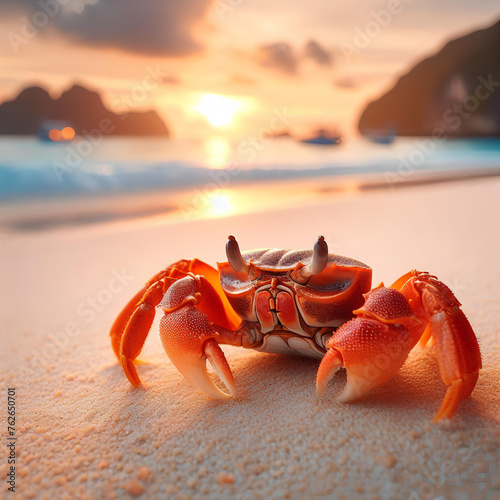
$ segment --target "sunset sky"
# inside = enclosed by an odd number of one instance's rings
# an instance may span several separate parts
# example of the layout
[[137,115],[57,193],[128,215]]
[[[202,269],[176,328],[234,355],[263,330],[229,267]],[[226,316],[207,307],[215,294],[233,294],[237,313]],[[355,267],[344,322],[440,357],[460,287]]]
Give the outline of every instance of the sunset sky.
[[[496,0],[467,1],[463,0],[371,0],[344,2],[313,0],[294,2],[282,0],[103,0],[0,0],[0,96],[1,100],[13,98],[22,87],[35,84],[44,86],[55,96],[74,82],[100,91],[106,104],[115,111],[157,109],[176,138],[205,137],[222,134],[231,138],[258,132],[269,125],[277,110],[292,115],[289,126],[294,132],[302,134],[317,126],[338,126],[344,133],[353,134],[363,105],[391,86],[395,79],[422,58],[436,52],[447,40],[492,24],[500,18],[500,3]],[[30,19],[39,27],[26,26]]]

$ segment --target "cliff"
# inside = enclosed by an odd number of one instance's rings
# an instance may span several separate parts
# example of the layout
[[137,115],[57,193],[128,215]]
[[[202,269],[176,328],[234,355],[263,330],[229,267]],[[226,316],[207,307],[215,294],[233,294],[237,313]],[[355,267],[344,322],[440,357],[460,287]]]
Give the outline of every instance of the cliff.
[[481,136],[500,136],[500,21],[490,27],[477,31],[449,42],[436,54],[420,62],[404,76],[400,78],[392,89],[377,100],[369,104],[363,112],[358,125],[360,132],[364,134],[378,134],[393,131],[398,135],[407,136],[427,136],[436,134],[436,129],[441,129],[448,137]]

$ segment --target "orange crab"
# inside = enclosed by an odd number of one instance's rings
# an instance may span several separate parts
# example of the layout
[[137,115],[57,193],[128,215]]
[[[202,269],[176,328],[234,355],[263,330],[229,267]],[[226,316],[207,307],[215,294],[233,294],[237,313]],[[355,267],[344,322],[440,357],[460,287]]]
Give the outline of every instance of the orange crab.
[[[481,368],[481,357],[476,337],[455,296],[448,287],[427,272],[410,271],[388,288],[382,284],[371,290],[372,269],[358,261],[329,253],[324,237],[319,237],[313,250],[262,249],[241,253],[235,238],[230,235],[226,247],[227,261],[218,265],[218,270],[199,260],[181,260],[156,274],[129,302],[114,322],[110,333],[113,349],[129,381],[137,388],[140,381],[134,362],[142,348],[154,319],[156,306],[165,312],[160,324],[160,336],[167,355],[180,372],[199,389],[211,397],[220,399],[237,396],[232,373],[219,344],[240,346],[266,352],[296,354],[321,358],[316,384],[318,393],[323,392],[330,379],[341,366],[347,369],[347,385],[337,400],[349,403],[389,380],[404,363],[409,353],[419,340],[424,346],[431,337],[436,344],[441,378],[449,388],[434,421],[453,416],[460,401],[468,397],[474,388]],[[206,358],[210,361],[230,394],[219,389],[207,375]]]

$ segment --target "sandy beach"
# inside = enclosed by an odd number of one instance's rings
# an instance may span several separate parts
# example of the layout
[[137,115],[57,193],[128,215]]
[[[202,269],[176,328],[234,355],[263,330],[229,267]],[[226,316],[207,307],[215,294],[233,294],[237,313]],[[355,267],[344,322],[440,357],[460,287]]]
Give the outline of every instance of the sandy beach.
[[[56,225],[48,231],[19,231],[5,223],[0,237],[2,362],[1,380],[5,402],[8,388],[16,388],[16,494],[6,497],[7,459],[1,458],[2,498],[141,499],[269,498],[474,499],[495,500],[500,498],[500,230],[500,177],[491,177],[395,189],[329,191],[318,197],[221,218],[194,218],[190,222],[158,218],[75,226]],[[129,298],[158,270],[179,259],[197,257],[211,264],[225,260],[224,245],[228,234],[235,234],[243,250],[264,247],[310,248],[321,233],[326,238],[331,252],[361,260],[373,268],[373,283],[390,282],[413,268],[434,273],[454,290],[478,337],[484,361],[476,388],[451,421],[429,426],[446,390],[440,378],[433,348],[416,348],[396,377],[356,403],[345,405],[334,401],[346,380],[340,373],[321,398],[314,392],[318,360],[259,353],[249,350],[223,347],[236,380],[239,399],[227,402],[210,400],[182,378],[162,350],[156,321],[137,366],[144,385],[133,390],[115,359],[108,337],[110,324]]]

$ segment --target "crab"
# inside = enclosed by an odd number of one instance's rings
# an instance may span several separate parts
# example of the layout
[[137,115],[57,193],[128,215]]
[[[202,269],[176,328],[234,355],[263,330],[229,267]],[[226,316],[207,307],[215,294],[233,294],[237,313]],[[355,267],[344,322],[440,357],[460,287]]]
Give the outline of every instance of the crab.
[[[320,236],[312,250],[261,249],[241,253],[235,237],[229,236],[226,246],[227,262],[219,263],[217,270],[199,259],[180,260],[157,273],[126,305],[113,324],[110,333],[112,347],[130,383],[136,388],[141,382],[134,362],[140,353],[153,322],[157,306],[165,312],[160,323],[160,336],[167,355],[178,370],[200,390],[210,397],[219,399],[236,398],[236,388],[232,372],[219,343],[271,353],[295,354],[321,358],[316,381],[317,392],[321,394],[339,368],[347,370],[347,384],[336,400],[344,403],[353,401],[393,378],[418,342],[424,346],[430,340],[435,344],[441,377],[448,388],[434,421],[453,417],[461,400],[470,395],[476,384],[481,366],[481,356],[476,336],[457,299],[448,287],[430,273],[413,270],[399,278],[389,288],[381,284],[371,290],[372,269],[361,262],[329,253],[326,241]],[[206,359],[211,363],[228,392],[221,390],[207,373]]]

